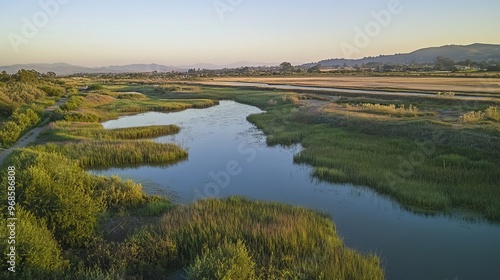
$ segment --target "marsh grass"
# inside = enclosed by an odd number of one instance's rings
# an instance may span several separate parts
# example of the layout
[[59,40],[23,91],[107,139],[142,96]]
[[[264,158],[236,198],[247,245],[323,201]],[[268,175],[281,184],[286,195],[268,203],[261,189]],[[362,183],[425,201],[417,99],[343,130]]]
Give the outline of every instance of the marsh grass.
[[474,111],[468,112],[460,116],[460,121],[463,123],[475,123],[483,121],[492,121],[496,122],[500,121],[500,106],[490,106],[484,111]]
[[145,95],[138,93],[121,93],[115,98],[122,99],[140,100],[148,100],[148,96],[147,98]]
[[500,106],[490,106],[486,111],[486,117],[489,119],[496,121],[500,121]]
[[133,210],[132,215],[135,215],[145,217],[158,217],[174,208],[175,207],[173,203],[167,198],[163,197],[152,197],[149,202],[148,202],[140,207]]
[[463,123],[469,123],[478,122],[484,120],[486,115],[484,112],[478,111],[474,111],[466,113],[460,117],[460,121]]
[[[250,116],[248,120],[264,131],[269,145],[286,145],[301,144],[305,149],[294,157],[294,162],[314,166],[312,176],[332,183],[349,183],[368,186],[382,194],[390,196],[409,209],[420,212],[436,211],[453,212],[456,208],[475,212],[492,221],[500,221],[500,194],[499,190],[500,174],[500,132],[493,127],[471,128],[456,127],[453,123],[442,122],[432,117],[437,114],[427,114],[423,117],[414,117],[407,119],[385,118],[365,118],[353,114],[347,115],[342,112],[311,111],[306,109],[298,110],[292,105],[266,106],[261,107],[267,109],[266,113]],[[434,148],[433,152],[426,154],[417,162],[411,160],[412,155],[423,152],[417,142]],[[268,100],[258,93],[251,97],[239,96],[241,102],[246,103],[245,98],[249,98],[249,104],[256,103],[253,99],[261,97],[263,103]],[[438,100],[436,104],[429,102],[426,106],[439,108],[442,101]],[[393,111],[393,107],[377,106],[377,109]]]
[[422,114],[415,106],[411,105],[406,106],[403,104],[399,105],[391,104],[386,105],[380,104],[362,103],[364,104],[353,105],[349,104],[345,105],[348,110],[368,112],[378,114],[385,114],[399,116],[416,116]]
[[[448,211],[454,208],[463,208],[482,213],[487,219],[500,220],[500,197],[498,187],[500,166],[497,157],[487,152],[465,147],[455,147],[446,145],[442,138],[433,143],[426,142],[430,145],[435,145],[436,151],[429,155],[424,155],[423,162],[409,166],[411,171],[403,170],[401,166],[409,161],[412,153],[421,151],[416,143],[399,137],[393,138],[394,132],[380,131],[375,134],[366,134],[361,130],[351,131],[325,124],[305,123],[301,125],[296,123],[288,126],[281,131],[275,128],[269,139],[278,144],[301,143],[305,149],[294,158],[295,162],[309,164],[314,167],[314,174],[317,178],[336,183],[351,183],[369,186],[384,194],[390,195],[404,205],[425,210],[435,210]],[[265,114],[251,118],[260,127],[272,123],[264,120],[270,117]],[[457,156],[442,157],[451,153]],[[386,133],[386,137],[378,135]],[[301,137],[295,137],[299,132]],[[418,125],[412,129],[419,129]]]
[[193,108],[207,108],[218,104],[218,102],[210,99],[181,99],[177,100],[171,99],[157,99],[151,100],[146,96],[139,94],[115,94],[117,98],[111,96],[115,93],[110,92],[102,93],[97,92],[83,95],[75,95],[70,98],[66,104],[56,111],[55,120],[77,121],[84,122],[95,122],[118,118],[120,116],[133,114],[153,111],[162,112],[170,112],[183,110]]
[[[196,265],[196,259],[203,258],[205,250],[218,250],[221,243],[234,244],[244,244],[247,255],[252,261],[245,258],[247,263],[256,262],[253,271],[247,271],[248,275],[254,274],[261,279],[383,279],[384,275],[378,258],[373,255],[362,255],[345,247],[336,232],[330,217],[299,207],[293,207],[279,204],[250,201],[239,197],[234,197],[224,200],[203,200],[190,205],[175,208],[164,215],[160,224],[139,232],[129,238],[126,244],[134,244],[139,250],[128,256],[132,259],[137,259],[145,271],[156,268],[159,273],[180,266]],[[154,256],[149,253],[158,244],[165,244],[164,254]]]
[[149,139],[169,135],[177,134],[181,129],[176,125],[155,126],[137,127],[113,129],[104,129],[102,125],[97,123],[80,123],[61,121],[50,123],[49,129],[42,134],[43,141],[52,141],[83,140],[87,139],[100,140],[126,140]]
[[118,116],[134,114],[153,111],[158,112],[174,112],[192,108],[197,109],[207,108],[218,104],[217,101],[206,99],[166,100],[142,100],[120,99],[116,99],[115,101],[105,104],[93,107],[92,109],[100,116],[100,121],[117,118]]
[[106,140],[96,141],[88,140],[86,141],[47,144],[33,148],[41,151],[62,154],[69,158],[79,160],[80,164],[85,168],[96,167],[107,167],[128,164],[143,164],[170,163],[185,159],[188,155],[187,151],[174,144],[162,144],[151,141],[141,140],[143,141],[124,141]]

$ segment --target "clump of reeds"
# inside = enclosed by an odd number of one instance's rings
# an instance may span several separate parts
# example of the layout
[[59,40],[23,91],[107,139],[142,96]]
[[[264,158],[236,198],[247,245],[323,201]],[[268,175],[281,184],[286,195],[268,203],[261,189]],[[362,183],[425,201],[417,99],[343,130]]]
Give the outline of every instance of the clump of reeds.
[[174,144],[163,144],[145,140],[139,141],[115,141],[111,140],[97,141],[86,140],[88,141],[60,143],[54,143],[36,147],[37,150],[62,154],[72,159],[78,160],[83,167],[107,167],[128,164],[141,164],[145,163],[152,164],[158,164],[169,163],[184,159],[188,156],[188,152]]
[[407,106],[403,104],[399,105],[391,104],[386,105],[380,104],[363,103],[358,105],[346,105],[347,109],[356,111],[360,111],[373,113],[380,114],[396,115],[405,116],[416,116],[420,113],[419,109],[411,104]]

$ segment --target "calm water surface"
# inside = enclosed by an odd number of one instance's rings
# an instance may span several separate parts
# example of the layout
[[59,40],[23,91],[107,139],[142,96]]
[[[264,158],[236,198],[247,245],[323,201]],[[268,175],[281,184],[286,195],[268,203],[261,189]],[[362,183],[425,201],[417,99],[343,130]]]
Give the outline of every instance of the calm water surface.
[[102,175],[117,175],[143,183],[145,191],[151,194],[166,194],[179,203],[190,203],[202,197],[223,197],[239,195],[254,199],[275,201],[302,206],[331,214],[338,231],[347,246],[365,252],[375,252],[382,258],[388,279],[500,279],[500,226],[486,223],[470,222],[444,216],[425,217],[408,212],[389,199],[376,194],[368,188],[319,182],[310,177],[311,167],[293,164],[293,155],[301,150],[300,145],[289,148],[266,146],[264,134],[245,120],[248,115],[263,112],[257,108],[230,101],[222,101],[220,105],[206,109],[194,109],[173,113],[147,113],[104,123],[106,129],[138,126],[176,124],[183,128],[178,135],[158,138],[158,142],[174,142],[189,150],[189,159],[170,167],[156,167],[116,168],[91,172]]

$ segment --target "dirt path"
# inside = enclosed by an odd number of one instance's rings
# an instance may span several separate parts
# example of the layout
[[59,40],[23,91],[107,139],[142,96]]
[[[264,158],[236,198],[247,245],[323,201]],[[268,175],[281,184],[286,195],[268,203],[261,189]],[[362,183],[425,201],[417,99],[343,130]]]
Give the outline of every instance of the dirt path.
[[[27,146],[31,143],[35,141],[41,132],[47,129],[47,126],[50,121],[50,117],[48,117],[44,120],[43,120],[39,126],[34,128],[23,135],[14,145],[7,149],[0,151],[0,165],[2,165],[5,160],[14,150],[18,148],[22,148]],[[45,109],[45,112],[51,112],[66,102],[68,100],[65,98],[61,98],[57,103],[52,106]]]

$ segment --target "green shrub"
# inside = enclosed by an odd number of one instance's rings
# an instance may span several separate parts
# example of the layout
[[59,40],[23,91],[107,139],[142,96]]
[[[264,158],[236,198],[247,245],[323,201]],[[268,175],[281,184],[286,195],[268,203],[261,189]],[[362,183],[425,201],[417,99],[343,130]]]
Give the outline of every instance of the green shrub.
[[0,99],[0,117],[5,118],[9,118],[17,109],[18,107],[19,106],[13,103],[8,103],[2,102]]
[[40,89],[45,92],[47,96],[53,96],[57,97],[62,95],[64,94],[64,90],[62,88],[45,85],[46,86],[41,86]]
[[187,270],[187,280],[229,280],[233,279],[246,280],[252,280],[257,279],[255,272],[255,264],[249,254],[247,249],[241,240],[238,240],[237,243],[230,243],[226,241],[221,245],[214,249],[206,248],[202,254],[196,258],[195,262]]
[[69,159],[59,154],[51,153],[36,152],[25,149],[15,153],[13,165],[19,170],[18,175],[18,203],[24,206],[37,217],[46,220],[47,226],[62,245],[69,246],[83,246],[93,234],[97,221],[97,215],[103,208],[100,202],[93,197],[91,186],[91,178],[79,165],[77,161]]
[[92,184],[93,184],[94,196],[100,201],[101,201],[106,209],[116,210],[136,207],[146,202],[146,197],[142,190],[142,186],[130,180],[123,181],[118,177],[114,176],[110,177],[103,177],[93,177]]
[[100,90],[104,89],[103,85],[99,84],[93,84],[89,86],[88,89],[89,90]]
[[18,126],[24,130],[36,124],[40,121],[40,116],[37,114],[38,113],[30,108],[23,112],[20,112],[20,110],[18,110],[13,114],[11,118]]
[[148,97],[142,94],[130,93],[124,93],[117,96],[118,99],[123,99],[140,100],[147,100],[148,98]]
[[[35,216],[22,208],[18,206],[16,215],[17,219],[16,224],[16,243],[12,244],[16,249],[16,275],[21,279],[33,279],[28,277],[23,277],[31,274],[36,275],[39,280],[52,273],[59,273],[66,269],[68,264],[61,256],[61,250],[59,246],[43,220],[37,220]],[[3,237],[9,236],[6,219],[0,219],[0,235]],[[8,274],[7,270],[8,266],[7,261],[0,262],[0,278],[7,279]],[[5,242],[0,242],[0,251],[5,257],[11,245],[8,245],[7,240],[2,240]]]
[[76,122],[83,122],[94,123],[99,122],[99,118],[96,114],[92,113],[76,112],[72,112],[64,114],[64,117],[63,117],[65,121]]
[[66,103],[60,106],[61,110],[66,111],[71,111],[79,109],[82,105],[84,100],[83,97],[79,96],[73,96],[69,98],[69,99]]
[[22,131],[22,130],[15,122],[11,121],[8,121],[4,126],[2,130],[0,130],[0,139],[2,147],[8,147],[15,143],[20,136]]
[[177,244],[172,240],[168,238],[160,240],[157,239],[155,234],[147,230],[141,230],[130,237],[118,250],[122,254],[117,256],[123,263],[128,264],[128,274],[139,276],[143,279],[159,279],[165,275],[179,264],[178,253],[179,255]]

